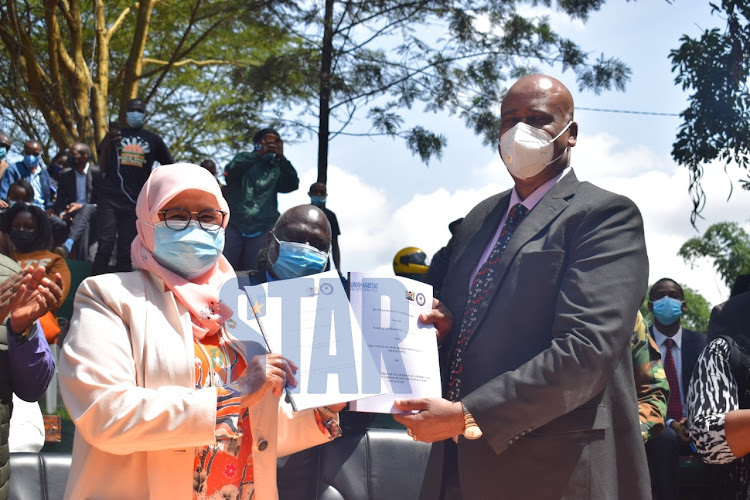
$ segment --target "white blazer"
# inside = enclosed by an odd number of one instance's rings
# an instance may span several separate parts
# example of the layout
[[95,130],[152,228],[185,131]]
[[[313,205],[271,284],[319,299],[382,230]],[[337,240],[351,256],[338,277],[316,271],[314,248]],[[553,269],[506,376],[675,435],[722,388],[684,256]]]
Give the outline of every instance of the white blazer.
[[[65,494],[70,499],[100,498],[144,499],[191,498],[195,448],[215,443],[216,408],[217,396],[214,388],[194,389],[194,346],[189,310],[176,302],[171,291],[166,291],[162,280],[151,272],[137,271],[130,273],[109,274],[85,279],[76,294],[72,321],[61,352],[58,366],[61,394],[76,426],[72,465]],[[269,392],[262,401],[250,409],[255,483],[255,499],[274,500],[278,498],[276,483],[276,461],[278,457],[328,441],[328,436],[320,431],[312,410],[294,413]]]

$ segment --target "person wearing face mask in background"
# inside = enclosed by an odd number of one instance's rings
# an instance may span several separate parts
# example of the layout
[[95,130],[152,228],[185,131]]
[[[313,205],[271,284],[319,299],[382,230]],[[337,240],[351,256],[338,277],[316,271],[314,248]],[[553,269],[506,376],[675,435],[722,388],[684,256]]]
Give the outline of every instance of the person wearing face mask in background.
[[687,416],[687,402],[686,397],[690,379],[697,361],[707,342],[705,334],[681,327],[681,317],[685,309],[683,289],[677,282],[669,278],[661,278],[653,284],[648,295],[648,307],[654,316],[654,324],[648,329],[659,348],[664,368],[670,388],[664,431],[646,443],[646,449],[654,496],[660,499],[670,500],[679,498],[679,456],[693,454],[695,450],[691,447]]
[[634,319],[647,286],[648,262],[641,213],[631,200],[578,180],[571,166],[571,151],[579,139],[572,94],[559,80],[539,74],[522,77],[509,88],[501,104],[499,152],[515,186],[480,203],[464,218],[457,236],[452,262],[433,310],[419,319],[437,327],[445,397],[395,401],[402,414],[394,416],[415,440],[433,443],[420,498],[445,500],[495,498],[651,499],[645,453],[639,422],[630,345]]
[[266,246],[269,231],[279,217],[277,198],[278,193],[289,193],[299,188],[299,181],[296,170],[284,155],[283,141],[277,131],[271,128],[263,128],[253,136],[253,151],[238,153],[225,168],[227,187],[226,199],[234,216],[227,229],[227,243],[223,253],[235,270],[247,271],[258,268],[258,252]]
[[258,269],[237,272],[239,287],[261,284],[272,281],[297,278],[323,272],[328,261],[331,242],[331,228],[325,213],[317,207],[309,205],[302,205],[288,209],[280,216],[267,237],[266,247],[260,251]]
[[168,148],[159,134],[144,128],[146,113],[146,104],[139,99],[133,99],[128,102],[126,110],[126,119],[127,127],[120,129],[118,124],[113,121],[99,148],[99,166],[104,178],[97,188],[98,203],[96,218],[99,244],[92,268],[92,274],[96,275],[108,272],[111,254],[116,250],[116,272],[131,271],[130,245],[136,235],[136,219],[135,210],[136,200],[141,189],[151,174],[155,161],[162,165],[175,163]]
[[15,247],[14,257],[22,268],[44,266],[48,278],[54,282],[57,273],[62,277],[62,295],[59,301],[55,306],[51,307],[51,311],[56,311],[62,304],[70,290],[71,282],[71,276],[70,271],[64,259],[49,250],[52,236],[50,224],[45,214],[38,207],[22,202],[17,202],[11,207],[7,209],[0,224],[0,230],[8,236]]
[[42,145],[39,141],[33,140],[24,142],[23,159],[10,165],[4,172],[0,181],[0,199],[7,201],[9,186],[20,179],[25,179],[32,185],[34,192],[34,204],[45,210],[49,209],[49,214],[52,214],[52,210],[51,180],[46,168],[41,159],[42,149]]
[[341,270],[340,251],[338,239],[341,233],[339,224],[335,213],[326,207],[327,195],[327,188],[325,183],[317,182],[311,185],[308,194],[311,200],[311,204],[321,209],[325,214],[331,226],[332,235],[331,244],[331,249],[332,259],[336,269]]
[[29,204],[33,204],[33,199],[34,193],[31,185],[27,180],[21,179],[12,184],[9,188],[8,193],[8,200],[7,207],[12,207],[15,203],[22,202]]
[[67,148],[60,151],[51,159],[50,164],[47,168],[48,173],[50,177],[52,196],[53,203],[55,201],[57,192],[60,175],[67,165],[69,151]]
[[219,301],[220,288],[235,275],[222,253],[224,234],[230,215],[218,185],[204,168],[189,164],[177,164],[157,168],[142,189],[137,202],[138,234],[131,247],[136,271],[87,278],[79,288],[70,330],[63,346],[58,367],[62,397],[76,425],[72,465],[65,498],[235,498],[276,499],[276,457],[337,438],[339,404],[329,414],[325,408],[295,412],[279,399],[287,382],[294,388],[296,367],[282,356],[271,354],[248,357],[247,348],[234,339],[224,325],[232,316],[231,304]]
[[[0,179],[9,165],[7,160],[8,154],[12,145],[12,141],[9,135],[3,132],[0,132]],[[0,200],[0,208],[2,208],[2,202],[4,201]]]
[[[63,243],[56,248],[55,252],[67,258],[85,261],[89,261],[89,248],[96,240],[96,220],[98,188],[103,179],[100,169],[91,162],[92,153],[90,147],[86,143],[76,142],[71,145],[67,167],[60,177],[58,192],[54,208],[59,217],[69,225],[69,230]],[[76,244],[75,253],[72,249]]]

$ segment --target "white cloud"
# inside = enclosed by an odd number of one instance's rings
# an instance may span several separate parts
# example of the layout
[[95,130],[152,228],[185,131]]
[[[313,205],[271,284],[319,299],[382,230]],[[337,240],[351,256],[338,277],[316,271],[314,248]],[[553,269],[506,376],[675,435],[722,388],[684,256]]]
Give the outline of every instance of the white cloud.
[[[511,181],[499,158],[494,157],[491,161],[466,173],[473,181],[469,189],[455,189],[450,184],[428,192],[419,192],[417,185],[411,198],[399,201],[388,191],[393,179],[385,174],[378,185],[370,185],[353,173],[332,165],[329,169],[329,207],[337,214],[342,233],[340,242],[344,271],[364,271],[391,272],[391,261],[396,252],[405,246],[419,246],[431,257],[449,238],[448,223],[464,215],[480,201],[511,186]],[[642,212],[650,263],[649,283],[666,275],[700,292],[714,305],[726,299],[729,293],[708,262],[700,262],[692,269],[677,256],[680,246],[690,238],[700,234],[690,225],[689,216],[692,205],[687,193],[687,171],[674,164],[670,158],[641,145],[624,145],[618,138],[605,133],[586,136],[573,151],[573,165],[579,179],[589,181],[605,189],[628,196],[638,205]],[[750,232],[750,193],[736,189],[730,201],[725,202],[730,186],[722,168],[712,166],[706,169],[704,187],[708,195],[708,204],[699,227],[702,233],[711,223],[727,220],[737,221]],[[300,172],[301,183],[299,191],[279,197],[281,210],[309,201],[307,193],[309,185],[315,181],[317,171],[312,168]],[[734,180],[740,176],[738,169],[730,169],[729,174]]]

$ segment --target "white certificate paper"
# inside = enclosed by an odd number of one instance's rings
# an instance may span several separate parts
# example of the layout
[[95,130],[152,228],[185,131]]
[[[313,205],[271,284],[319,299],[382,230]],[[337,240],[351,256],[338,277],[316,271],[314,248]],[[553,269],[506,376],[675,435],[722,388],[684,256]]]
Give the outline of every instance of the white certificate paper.
[[429,397],[438,398],[442,396],[436,332],[432,325],[421,325],[418,320],[420,314],[432,308],[432,287],[424,283],[402,277],[386,277],[365,273],[350,273],[350,302],[374,362],[379,366],[386,394],[356,401],[350,403],[350,409],[354,411],[384,413],[400,413],[393,404],[396,399]]
[[[335,270],[307,277],[277,281],[245,288],[239,292],[229,305],[235,312],[227,324],[229,333],[245,344],[249,356],[263,352],[267,348],[271,352],[281,354],[299,366],[295,377],[299,386],[287,389],[297,410],[341,403],[384,393],[378,383],[365,384],[365,374],[377,373],[372,357],[366,354],[367,345],[363,345],[361,330],[353,314],[340,278]],[[232,295],[222,293],[223,299]]]

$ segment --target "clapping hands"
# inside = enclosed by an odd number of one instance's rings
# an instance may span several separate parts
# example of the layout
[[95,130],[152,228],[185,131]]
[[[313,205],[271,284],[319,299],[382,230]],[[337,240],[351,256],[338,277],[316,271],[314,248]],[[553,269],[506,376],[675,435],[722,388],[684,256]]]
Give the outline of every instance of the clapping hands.
[[11,314],[11,329],[15,332],[21,332],[27,329],[32,323],[45,314],[57,303],[62,295],[62,279],[59,274],[55,274],[55,282],[45,277],[45,268],[41,266],[35,269],[30,266],[25,269],[13,275],[0,284],[0,322],[4,321],[7,316]]

